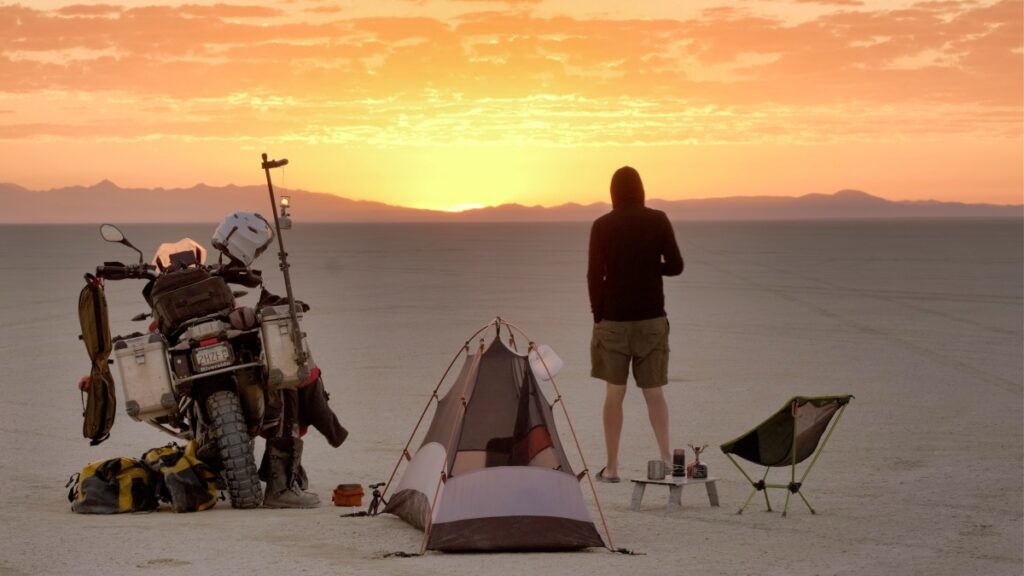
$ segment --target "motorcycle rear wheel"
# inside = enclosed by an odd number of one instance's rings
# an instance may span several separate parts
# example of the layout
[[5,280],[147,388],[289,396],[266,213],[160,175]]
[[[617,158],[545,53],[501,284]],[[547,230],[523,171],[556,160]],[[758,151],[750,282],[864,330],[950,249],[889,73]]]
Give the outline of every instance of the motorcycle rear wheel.
[[207,411],[210,417],[211,429],[216,440],[223,469],[223,475],[229,492],[232,508],[255,508],[261,506],[263,495],[253,452],[253,442],[248,433],[238,396],[232,391],[217,391],[210,395],[206,402]]

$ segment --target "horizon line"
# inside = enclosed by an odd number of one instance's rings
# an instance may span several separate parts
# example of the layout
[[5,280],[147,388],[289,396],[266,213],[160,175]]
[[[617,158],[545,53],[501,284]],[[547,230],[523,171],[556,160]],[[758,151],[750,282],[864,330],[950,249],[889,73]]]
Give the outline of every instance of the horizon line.
[[[856,188],[840,188],[831,193],[815,192],[797,195],[781,194],[736,194],[720,196],[708,196],[672,199],[654,197],[646,198],[645,202],[664,202],[668,203],[716,200],[772,198],[785,199],[797,199],[809,196],[819,196],[832,197],[844,193],[852,193],[899,204],[923,204],[934,203],[1011,208],[1024,207],[1024,203],[1002,204],[987,202],[971,202],[967,200],[938,200],[934,199],[902,200],[895,200],[881,196]],[[278,186],[274,189],[309,194],[326,195],[353,202],[364,202],[402,209],[443,214],[465,214],[483,210],[507,207],[520,207],[530,209],[555,209],[567,206],[587,207],[597,205],[611,205],[610,199],[585,203],[569,201],[558,204],[521,204],[517,202],[499,204],[477,205],[460,209],[429,208],[382,202],[377,200],[359,199],[346,196],[336,193]],[[79,184],[43,189],[34,189],[12,182],[0,182],[0,186],[10,185],[34,194],[42,194],[62,191],[75,188],[90,189],[98,188],[107,184],[118,190],[156,191],[192,190],[202,187],[217,189],[236,188],[263,187],[263,183],[245,184],[230,183],[221,185],[216,185],[198,182],[188,187],[166,187],[162,186],[148,187],[124,187],[106,177],[91,185]],[[576,220],[565,220],[570,223]]]

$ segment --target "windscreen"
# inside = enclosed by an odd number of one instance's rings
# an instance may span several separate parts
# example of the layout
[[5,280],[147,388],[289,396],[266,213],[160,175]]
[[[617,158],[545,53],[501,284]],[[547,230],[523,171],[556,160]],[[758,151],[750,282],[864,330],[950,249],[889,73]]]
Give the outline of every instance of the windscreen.
[[163,243],[157,248],[156,253],[151,263],[159,269],[163,270],[171,266],[172,261],[171,256],[181,252],[192,252],[196,254],[196,258],[199,264],[204,264],[206,259],[206,249],[198,243],[190,238],[187,237],[172,243]]

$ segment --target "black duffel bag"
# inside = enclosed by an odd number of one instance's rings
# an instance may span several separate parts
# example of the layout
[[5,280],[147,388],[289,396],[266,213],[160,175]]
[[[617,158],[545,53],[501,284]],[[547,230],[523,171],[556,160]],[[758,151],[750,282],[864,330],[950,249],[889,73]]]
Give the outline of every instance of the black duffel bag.
[[184,321],[219,312],[230,310],[234,305],[234,298],[231,290],[221,277],[211,275],[203,268],[188,268],[163,274],[154,281],[150,294],[153,311],[161,333],[168,334],[174,332]]

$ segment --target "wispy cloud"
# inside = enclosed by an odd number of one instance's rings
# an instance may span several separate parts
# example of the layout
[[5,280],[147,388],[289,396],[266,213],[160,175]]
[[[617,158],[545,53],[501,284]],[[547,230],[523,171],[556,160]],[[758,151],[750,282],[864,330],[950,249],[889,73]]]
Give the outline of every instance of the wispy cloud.
[[514,6],[520,6],[540,4],[544,0],[456,0],[454,1],[465,3],[494,4],[502,4]]
[[833,6],[862,6],[865,4],[860,0],[794,0],[795,3],[800,4],[817,4]]
[[56,13],[62,16],[102,16],[119,14],[125,9],[121,6],[106,4],[74,4],[57,9]]
[[[111,137],[237,138],[254,135],[336,142],[361,141],[380,146],[445,142],[503,143],[523,142],[553,145],[660,144],[686,142],[819,141],[888,137],[904,133],[968,133],[1000,137],[1021,118],[1022,68],[1021,1],[1005,0],[990,4],[936,0],[894,10],[864,9],[857,0],[815,0],[838,9],[799,23],[730,8],[706,10],[692,19],[634,19],[543,17],[522,9],[466,13],[454,18],[412,17],[353,18],[327,4],[297,9],[225,4],[136,7],[76,4],[50,11],[15,5],[0,5],[0,104],[17,112],[4,117],[0,139]],[[51,106],[73,106],[92,97],[104,105],[58,116]]]
[[344,11],[343,7],[332,5],[323,5],[319,6],[315,6],[304,8],[303,10],[308,13],[315,14],[328,14],[332,15],[340,13]]

